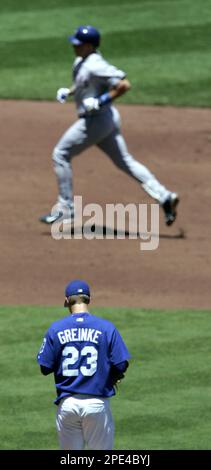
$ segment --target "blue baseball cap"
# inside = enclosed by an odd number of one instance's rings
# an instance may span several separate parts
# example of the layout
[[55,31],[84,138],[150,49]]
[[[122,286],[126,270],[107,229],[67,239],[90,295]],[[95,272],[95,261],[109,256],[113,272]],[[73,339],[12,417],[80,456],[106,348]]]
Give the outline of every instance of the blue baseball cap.
[[74,280],[67,284],[66,288],[65,289],[65,296],[68,297],[75,295],[86,295],[90,297],[90,290],[89,286],[85,281],[79,280]]

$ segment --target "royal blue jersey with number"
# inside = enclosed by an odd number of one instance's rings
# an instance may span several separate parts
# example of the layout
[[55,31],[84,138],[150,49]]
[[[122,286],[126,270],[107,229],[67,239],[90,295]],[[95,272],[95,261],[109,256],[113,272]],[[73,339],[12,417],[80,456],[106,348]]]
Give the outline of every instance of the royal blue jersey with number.
[[112,384],[109,368],[129,359],[130,355],[119,332],[111,322],[88,313],[82,313],[80,314],[72,314],[52,324],[45,335],[41,348],[37,356],[37,360],[40,365],[49,368],[54,372],[55,384],[57,391],[57,398],[55,401],[56,405],[62,397],[74,394],[85,394],[105,397],[109,397],[115,394],[115,390]]

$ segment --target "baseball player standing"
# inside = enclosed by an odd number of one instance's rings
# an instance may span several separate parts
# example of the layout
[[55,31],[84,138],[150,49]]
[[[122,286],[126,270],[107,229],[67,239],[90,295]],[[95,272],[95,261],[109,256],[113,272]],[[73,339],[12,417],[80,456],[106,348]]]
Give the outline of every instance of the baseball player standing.
[[176,217],[176,209],[179,199],[177,194],[166,189],[145,166],[134,159],[129,153],[120,129],[120,118],[117,109],[112,106],[112,102],[131,88],[125,73],[107,62],[97,50],[100,44],[100,32],[92,26],[80,26],[69,39],[74,48],[76,56],[73,66],[73,86],[69,88],[60,88],[57,92],[57,100],[63,104],[69,96],[73,94],[76,105],[79,119],[66,131],[57,144],[53,153],[53,160],[58,182],[59,194],[55,211],[41,217],[40,221],[50,224],[57,220],[65,213],[72,219],[74,215],[71,159],[92,145],[96,145],[109,156],[115,165],[138,181],[146,192],[160,204],[164,211],[166,225],[171,225]]
[[70,314],[52,324],[45,335],[42,346],[37,356],[37,360],[41,368],[41,372],[45,375],[53,372],[57,394],[55,402],[58,405],[56,423],[61,449],[66,450],[83,450],[87,447],[91,450],[109,450],[113,449],[114,425],[109,402],[109,398],[115,394],[115,385],[119,379],[122,379],[127,368],[130,355],[118,331],[112,323],[91,314],[88,310],[88,305],[90,301],[90,289],[86,282],[79,280],[74,280],[68,284],[65,290],[65,301],[64,306],[69,308]]

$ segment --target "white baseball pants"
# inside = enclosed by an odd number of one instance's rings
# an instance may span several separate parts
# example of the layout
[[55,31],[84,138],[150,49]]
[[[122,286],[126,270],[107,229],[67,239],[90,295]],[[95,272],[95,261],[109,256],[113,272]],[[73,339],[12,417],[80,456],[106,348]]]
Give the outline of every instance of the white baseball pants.
[[91,397],[87,395],[82,395],[79,394],[66,397],[60,401],[57,411],[56,425],[59,438],[60,448],[63,450],[83,450],[87,448],[91,450],[112,450],[113,446],[114,432],[114,426],[113,419],[110,407],[109,399],[98,397]]
[[65,205],[72,206],[73,200],[71,159],[92,145],[96,145],[109,156],[115,165],[138,181],[147,193],[161,204],[167,199],[170,193],[155,177],[146,167],[134,159],[129,153],[125,142],[120,131],[120,117],[116,108],[112,107],[108,107],[105,111],[95,115],[77,120],[65,133],[59,141],[54,150],[53,155],[54,168],[57,178],[59,189],[59,193],[58,202]]

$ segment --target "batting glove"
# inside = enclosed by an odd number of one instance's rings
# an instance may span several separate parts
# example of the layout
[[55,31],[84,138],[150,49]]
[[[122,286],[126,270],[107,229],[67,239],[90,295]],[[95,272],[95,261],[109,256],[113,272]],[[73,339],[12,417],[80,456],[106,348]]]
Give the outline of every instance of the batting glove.
[[98,98],[90,97],[83,100],[83,104],[85,111],[89,113],[90,112],[97,110],[99,110],[100,106]]
[[69,88],[60,88],[59,90],[58,88],[57,95],[57,101],[59,101],[61,103],[65,103],[66,100],[68,96],[70,91]]

